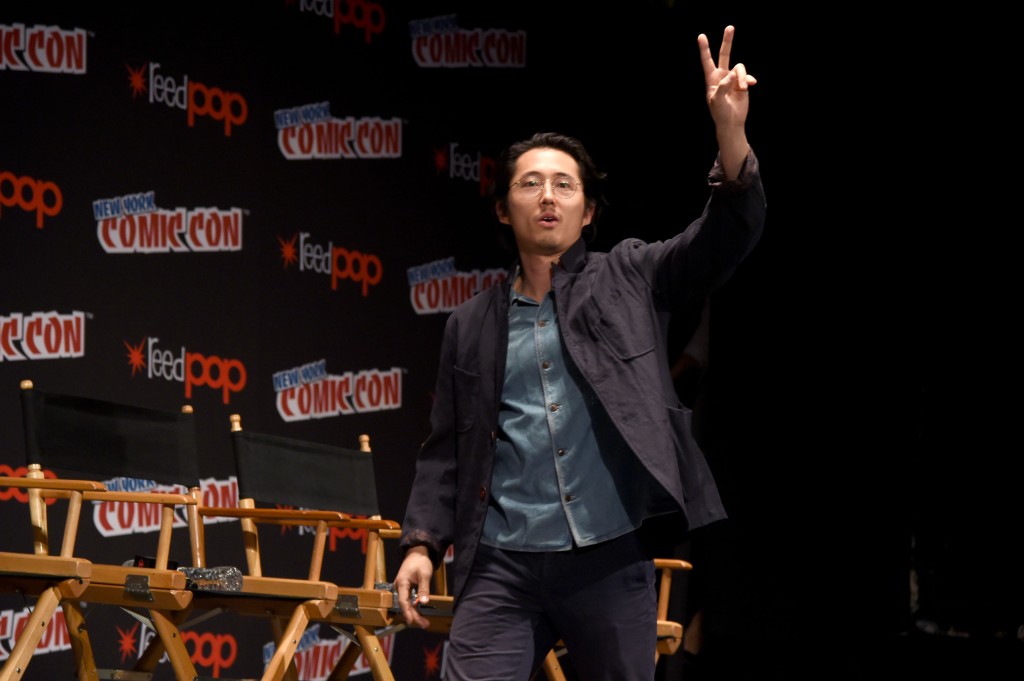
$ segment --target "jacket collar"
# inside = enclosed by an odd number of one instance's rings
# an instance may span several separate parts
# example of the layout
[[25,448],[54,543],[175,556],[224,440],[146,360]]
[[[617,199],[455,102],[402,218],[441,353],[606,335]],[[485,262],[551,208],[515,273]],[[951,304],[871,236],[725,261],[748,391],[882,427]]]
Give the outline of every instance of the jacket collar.
[[[558,263],[561,269],[570,272],[577,272],[583,267],[586,250],[586,241],[581,237],[563,254]],[[514,280],[519,271],[521,263],[518,256],[509,269],[506,283],[510,286]]]
[[581,237],[564,253],[559,262],[560,267],[565,271],[572,273],[578,272],[583,267],[586,251],[586,245],[585,240]]
[[[564,271],[572,273],[580,271],[583,267],[585,261],[586,249],[586,241],[581,237],[562,255],[558,262],[558,266]],[[504,290],[507,298],[511,293],[511,289],[520,270],[520,259],[517,257],[508,270],[508,275],[504,283]]]

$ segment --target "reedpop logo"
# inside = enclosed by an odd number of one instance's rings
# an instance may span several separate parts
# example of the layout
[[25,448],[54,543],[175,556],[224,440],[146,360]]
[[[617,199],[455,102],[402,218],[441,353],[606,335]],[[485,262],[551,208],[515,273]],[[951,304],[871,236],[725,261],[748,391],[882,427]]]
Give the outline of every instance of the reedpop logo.
[[60,213],[63,205],[63,197],[60,187],[53,182],[40,180],[27,176],[18,177],[9,171],[0,171],[0,217],[4,216],[2,207],[12,208],[17,207],[36,216],[36,228],[43,229],[44,217],[54,217]]
[[222,391],[223,404],[230,404],[231,393],[238,393],[244,389],[247,381],[247,373],[245,365],[240,360],[188,351],[182,346],[177,356],[170,350],[158,349],[159,338],[147,337],[136,346],[124,341],[133,376],[145,368],[146,379],[162,378],[167,381],[173,381],[185,383],[185,399],[191,399],[193,387],[207,386],[212,389]]
[[137,69],[127,66],[133,99],[148,89],[149,94],[148,101],[152,104],[159,103],[171,107],[186,110],[188,126],[194,127],[196,117],[207,116],[216,121],[224,121],[224,136],[231,136],[232,126],[240,126],[246,122],[248,115],[248,108],[246,99],[238,93],[208,86],[200,82],[190,81],[187,75],[182,76],[180,85],[173,77],[160,75],[156,71],[162,66],[158,63],[148,63]]
[[386,25],[386,14],[382,5],[376,2],[371,2],[367,0],[299,0],[299,11],[333,19],[333,29],[335,34],[339,34],[342,25],[363,30],[365,43],[370,44],[374,36],[382,33]]
[[301,232],[286,239],[278,236],[281,257],[285,268],[298,263],[299,272],[309,272],[329,276],[332,291],[336,291],[340,280],[348,280],[361,285],[362,296],[367,298],[370,288],[380,283],[383,273],[382,262],[377,255],[336,246],[329,240],[325,246],[312,242],[309,232]]

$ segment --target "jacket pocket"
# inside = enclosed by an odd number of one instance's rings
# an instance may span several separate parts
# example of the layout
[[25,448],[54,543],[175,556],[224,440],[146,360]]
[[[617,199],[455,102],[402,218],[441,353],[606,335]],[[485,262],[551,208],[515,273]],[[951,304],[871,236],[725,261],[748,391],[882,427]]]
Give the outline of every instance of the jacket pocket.
[[589,302],[591,308],[592,332],[619,360],[629,360],[651,352],[655,349],[655,330],[649,311],[649,303],[625,292],[617,291],[609,291],[606,297],[600,302],[592,298]]

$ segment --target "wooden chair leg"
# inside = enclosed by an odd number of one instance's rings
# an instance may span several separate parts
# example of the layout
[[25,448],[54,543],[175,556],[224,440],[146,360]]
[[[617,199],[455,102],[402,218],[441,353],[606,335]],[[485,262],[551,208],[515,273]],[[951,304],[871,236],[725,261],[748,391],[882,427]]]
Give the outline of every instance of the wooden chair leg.
[[16,681],[23,678],[26,668],[32,657],[39,642],[60,602],[61,597],[58,586],[53,586],[41,592],[24,627],[0,673],[0,681]]
[[368,660],[374,681],[395,681],[381,644],[375,633],[367,627],[355,626],[354,629],[364,656]]
[[542,668],[547,681],[567,681],[559,660],[554,650],[550,650],[545,658]]
[[282,632],[276,639],[277,643],[274,654],[268,664],[261,681],[283,681],[290,670],[294,670],[294,657],[301,635],[310,622],[310,615],[306,607],[297,607],[293,613],[287,625]]
[[70,643],[75,659],[78,679],[90,679],[97,678],[97,666],[83,612],[80,605],[74,602],[65,602],[63,606],[64,616]]
[[362,651],[359,644],[355,641],[349,639],[349,643],[345,647],[338,661],[335,665],[327,681],[346,681],[349,677]]
[[[147,673],[153,673],[165,653],[165,648],[161,636],[154,636],[146,647],[139,656],[134,667],[134,671],[139,671]],[[190,611],[188,610],[183,610],[174,612],[168,616],[170,622],[180,631],[181,624],[185,621]]]
[[158,636],[162,640],[178,681],[195,681],[197,673],[175,623],[166,613],[159,611],[151,611],[151,617]]

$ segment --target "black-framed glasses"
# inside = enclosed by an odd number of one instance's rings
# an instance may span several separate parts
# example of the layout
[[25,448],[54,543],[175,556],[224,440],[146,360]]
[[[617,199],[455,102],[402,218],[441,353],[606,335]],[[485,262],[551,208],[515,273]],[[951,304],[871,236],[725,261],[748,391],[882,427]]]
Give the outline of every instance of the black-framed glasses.
[[549,180],[536,173],[528,173],[512,184],[509,188],[522,197],[530,199],[538,197],[544,190],[546,183],[550,181],[553,194],[560,199],[568,199],[574,195],[581,183],[570,175],[563,174],[557,175]]

